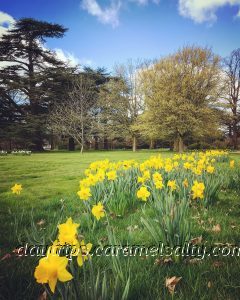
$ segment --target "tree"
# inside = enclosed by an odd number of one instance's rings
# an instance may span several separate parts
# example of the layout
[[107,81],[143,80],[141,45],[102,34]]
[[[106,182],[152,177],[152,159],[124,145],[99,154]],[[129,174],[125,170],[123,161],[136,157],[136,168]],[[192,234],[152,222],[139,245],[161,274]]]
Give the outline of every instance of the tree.
[[[95,70],[89,67],[85,67],[84,72],[88,78],[94,82],[94,95],[93,99],[95,100],[95,104],[92,108],[92,112],[93,122],[94,122],[96,126],[94,127],[92,131],[92,135],[94,140],[94,144],[95,150],[99,150],[99,141],[103,132],[103,131],[99,129],[102,128],[101,124],[100,124],[102,120],[100,116],[102,109],[99,105],[98,101],[101,88],[108,82],[110,78],[110,74],[107,72],[105,68],[98,68]],[[104,148],[104,149],[108,150],[108,138],[106,134],[103,134]]]
[[95,126],[93,115],[94,111],[94,106],[95,102],[94,95],[95,95],[94,90],[95,86],[94,81],[89,78],[86,74],[78,74],[75,75],[72,83],[72,87],[68,95],[68,98],[54,106],[49,119],[50,128],[57,133],[66,135],[71,137],[78,142],[81,147],[81,153],[83,152],[85,143],[91,134]]
[[115,72],[117,77],[122,78],[125,82],[127,86],[127,92],[125,96],[128,100],[128,112],[127,110],[129,121],[129,131],[132,138],[132,150],[136,152],[137,146],[137,133],[136,128],[132,125],[134,125],[136,121],[138,116],[143,112],[144,106],[143,95],[141,89],[141,82],[142,70],[148,65],[148,61],[142,61],[138,60],[134,61],[129,59],[126,64],[117,64],[115,67]]
[[144,96],[146,104],[146,109],[144,113],[144,122],[145,132],[151,132],[154,127],[160,138],[172,140],[175,150],[182,152],[184,149],[184,141],[191,136],[193,136],[198,139],[209,134],[215,134],[218,128],[218,124],[215,112],[216,100],[218,97],[218,84],[220,79],[219,58],[213,54],[210,49],[195,47],[186,47],[172,55],[162,59],[143,72],[144,83]]
[[[1,98],[9,99],[12,104],[17,99],[21,99],[22,112],[24,116],[24,121],[20,124],[26,127],[26,131],[29,131],[29,137],[31,137],[31,143],[35,150],[42,150],[43,142],[46,127],[45,124],[49,98],[46,94],[46,73],[48,73],[54,68],[61,67],[63,64],[55,58],[54,53],[43,47],[46,38],[61,38],[67,30],[60,25],[43,22],[28,18],[17,20],[13,28],[3,35],[0,41],[0,60],[5,63],[0,69],[0,94]],[[10,97],[14,94],[15,98]]]
[[130,132],[130,128],[131,124],[128,113],[129,109],[129,104],[128,97],[126,97],[128,90],[127,86],[125,82],[122,78],[112,78],[101,87],[99,95],[98,104],[97,104],[100,109],[99,118],[100,116],[100,131],[103,136],[113,141],[116,140],[124,140],[128,136]]
[[234,149],[238,149],[238,136],[239,132],[240,114],[240,57],[240,49],[237,49],[232,52],[230,56],[224,60],[224,68],[227,96],[225,98],[228,104],[227,106],[230,110],[231,113],[229,123],[229,129],[230,135]]

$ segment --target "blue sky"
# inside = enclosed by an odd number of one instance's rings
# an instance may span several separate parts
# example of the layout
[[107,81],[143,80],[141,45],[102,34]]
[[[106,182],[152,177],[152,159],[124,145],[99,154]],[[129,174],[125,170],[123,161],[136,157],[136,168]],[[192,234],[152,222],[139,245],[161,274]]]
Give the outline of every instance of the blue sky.
[[59,57],[71,59],[72,63],[77,62],[95,67],[100,66],[107,67],[110,71],[115,62],[124,62],[129,58],[157,58],[173,52],[183,45],[194,44],[212,47],[213,51],[223,56],[227,55],[234,49],[240,47],[240,0],[102,0],[0,0],[0,34],[5,30],[1,25],[11,22],[11,18],[32,17],[38,19],[62,24],[69,29],[65,37],[61,39],[47,40],[47,46],[52,49],[56,49]]

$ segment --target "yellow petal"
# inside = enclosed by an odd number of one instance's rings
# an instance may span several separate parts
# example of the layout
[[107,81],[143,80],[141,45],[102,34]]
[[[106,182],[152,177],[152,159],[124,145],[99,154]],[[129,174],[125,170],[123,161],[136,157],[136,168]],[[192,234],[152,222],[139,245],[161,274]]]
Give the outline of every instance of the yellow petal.
[[63,270],[59,270],[58,273],[58,279],[63,282],[65,282],[70,280],[74,277],[65,269],[61,269]]
[[57,278],[55,277],[51,278],[49,281],[49,285],[50,289],[52,292],[53,294],[55,292],[55,288],[57,283]]

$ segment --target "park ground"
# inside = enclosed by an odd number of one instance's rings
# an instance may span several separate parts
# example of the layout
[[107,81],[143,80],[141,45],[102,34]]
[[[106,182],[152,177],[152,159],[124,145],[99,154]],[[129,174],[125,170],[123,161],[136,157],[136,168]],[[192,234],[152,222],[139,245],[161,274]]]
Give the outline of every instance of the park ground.
[[[114,161],[133,159],[141,162],[153,155],[160,154],[165,157],[171,156],[171,152],[157,151],[141,151],[134,153],[130,151],[88,152],[82,155],[78,152],[58,152],[33,154],[29,156],[0,156],[0,299],[37,299],[42,290],[40,286],[36,284],[33,275],[37,260],[29,257],[17,258],[11,253],[20,243],[31,241],[37,244],[49,240],[58,222],[71,216],[75,220],[80,220],[83,208],[76,194],[79,186],[79,182],[85,170],[92,161],[107,159]],[[130,291],[130,299],[172,299],[164,285],[166,277],[176,276],[182,277],[173,299],[239,299],[240,291],[239,273],[240,267],[240,257],[225,257],[220,259],[211,257],[198,262],[177,264],[157,264],[154,258],[134,258],[133,267],[135,276]],[[209,244],[220,243],[239,244],[240,230],[240,197],[237,190],[226,189],[221,192],[217,204],[207,211],[201,208],[193,214],[194,230],[195,237],[201,235]],[[132,228],[136,225],[141,229],[138,221],[142,210],[138,210],[133,214],[128,214],[112,220],[116,227],[119,240],[126,240],[126,228]],[[133,243],[143,243],[150,240],[148,234],[140,229],[130,233]],[[23,188],[22,194],[18,196],[11,194],[11,187],[16,183],[22,184]],[[105,235],[104,229],[100,229],[96,234],[88,237],[92,242],[96,242]],[[221,229],[218,233],[211,230],[218,223]],[[231,154],[231,158],[240,161],[240,154]]]

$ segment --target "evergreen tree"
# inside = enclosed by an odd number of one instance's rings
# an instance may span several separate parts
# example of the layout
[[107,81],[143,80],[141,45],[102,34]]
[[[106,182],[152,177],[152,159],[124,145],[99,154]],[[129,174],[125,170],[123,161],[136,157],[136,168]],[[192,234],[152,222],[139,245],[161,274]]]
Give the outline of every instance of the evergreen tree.
[[[56,59],[54,53],[48,50],[43,46],[46,38],[61,38],[67,30],[60,25],[48,23],[28,18],[18,20],[15,24],[13,28],[3,35],[0,41],[0,60],[5,64],[0,70],[0,97],[13,106],[17,103],[17,109],[21,108],[22,121],[21,124],[23,131],[28,137],[30,146],[36,150],[43,150],[43,140],[46,135],[46,115],[48,112],[49,98],[49,88],[48,84],[50,75],[49,74],[55,72],[55,68],[61,68],[64,64]],[[9,109],[9,114],[13,113]]]

